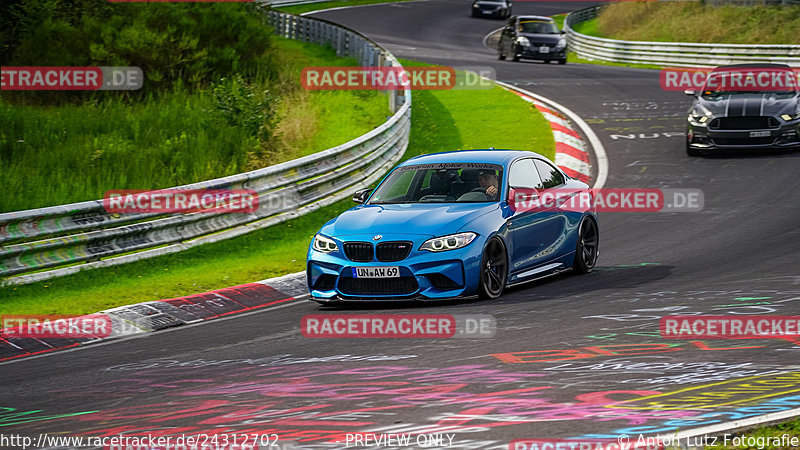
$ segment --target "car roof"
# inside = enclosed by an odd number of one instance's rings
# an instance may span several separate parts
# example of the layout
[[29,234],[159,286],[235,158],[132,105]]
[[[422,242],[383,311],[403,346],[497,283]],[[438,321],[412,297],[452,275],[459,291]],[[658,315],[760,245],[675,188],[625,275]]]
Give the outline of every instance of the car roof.
[[785,64],[769,63],[750,63],[748,64],[741,64],[727,65],[719,66],[713,69],[714,72],[721,71],[726,71],[729,69],[757,68],[782,69],[791,69],[791,67]]
[[419,164],[452,163],[458,162],[471,163],[489,163],[503,165],[507,165],[512,161],[520,157],[537,157],[547,159],[538,153],[527,151],[503,149],[475,149],[467,150],[451,151],[422,155],[409,159],[399,166],[403,166]]
[[517,19],[522,20],[530,19],[541,20],[549,21],[554,22],[554,21],[555,20],[550,17],[542,16],[529,15],[526,15],[522,16],[517,16]]

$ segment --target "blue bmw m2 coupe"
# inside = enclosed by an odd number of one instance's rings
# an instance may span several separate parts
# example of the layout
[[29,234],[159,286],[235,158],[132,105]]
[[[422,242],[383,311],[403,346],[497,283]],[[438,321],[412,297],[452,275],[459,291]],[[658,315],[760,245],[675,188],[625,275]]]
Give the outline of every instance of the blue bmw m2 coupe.
[[594,207],[590,202],[579,208],[562,208],[557,203],[546,208],[528,208],[519,206],[531,205],[520,198],[544,198],[550,191],[585,193],[590,191],[585,183],[571,178],[545,157],[526,151],[488,149],[447,152],[420,156],[410,159],[393,169],[376,188],[358,191],[352,199],[360,204],[325,224],[314,237],[307,254],[307,280],[312,300],[325,304],[370,300],[437,300],[465,297],[498,298],[507,286],[570,270],[585,274],[594,268],[598,255],[599,232]]

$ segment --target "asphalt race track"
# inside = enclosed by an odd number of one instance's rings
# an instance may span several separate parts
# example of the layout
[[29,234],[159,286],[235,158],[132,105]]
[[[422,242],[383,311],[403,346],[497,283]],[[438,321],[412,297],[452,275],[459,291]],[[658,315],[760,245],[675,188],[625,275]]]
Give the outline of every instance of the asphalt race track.
[[[322,12],[318,16],[357,29],[403,58],[455,66],[493,66],[499,79],[548,97],[580,114],[604,144],[610,162],[606,187],[703,189],[704,210],[692,213],[605,213],[600,215],[601,251],[597,271],[587,276],[564,275],[509,290],[500,300],[428,306],[410,305],[350,309],[346,312],[493,314],[498,325],[493,339],[308,339],[299,330],[303,315],[338,312],[306,301],[294,301],[254,313],[0,365],[0,432],[39,437],[39,433],[76,436],[216,434],[275,434],[304,448],[366,448],[347,441],[347,433],[411,433],[429,438],[450,435],[437,448],[506,448],[515,439],[611,438],[671,432],[800,407],[800,343],[784,339],[726,340],[665,340],[658,335],[658,319],[666,314],[765,315],[800,315],[800,153],[734,154],[692,159],[684,154],[683,135],[688,96],[660,90],[657,71],[589,65],[499,61],[482,39],[504,22],[470,18],[468,1],[433,0]],[[513,13],[550,15],[584,7],[590,3],[517,1]],[[424,448],[424,440],[402,448]],[[760,389],[741,389],[761,380]]]

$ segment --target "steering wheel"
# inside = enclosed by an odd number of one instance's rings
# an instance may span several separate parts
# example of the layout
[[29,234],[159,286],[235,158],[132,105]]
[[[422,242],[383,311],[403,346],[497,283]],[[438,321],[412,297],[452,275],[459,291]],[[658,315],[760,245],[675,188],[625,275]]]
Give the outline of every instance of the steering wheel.
[[480,187],[476,187],[469,191],[470,192],[480,192],[486,194],[486,190],[487,188]]

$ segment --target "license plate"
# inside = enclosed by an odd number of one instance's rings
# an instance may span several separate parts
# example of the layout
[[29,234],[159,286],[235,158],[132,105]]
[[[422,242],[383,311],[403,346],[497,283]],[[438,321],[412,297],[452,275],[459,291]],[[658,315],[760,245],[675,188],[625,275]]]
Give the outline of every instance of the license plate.
[[482,13],[485,14],[491,14],[494,12],[492,11],[486,10],[482,10]]
[[750,138],[751,137],[767,137],[771,136],[771,132],[769,131],[753,131],[749,133]]
[[539,52],[542,53],[549,53],[549,49],[550,50],[548,46],[542,46],[539,48]]
[[384,267],[353,267],[352,269],[354,278],[395,278],[400,277],[399,272],[399,267],[395,266],[386,266]]

